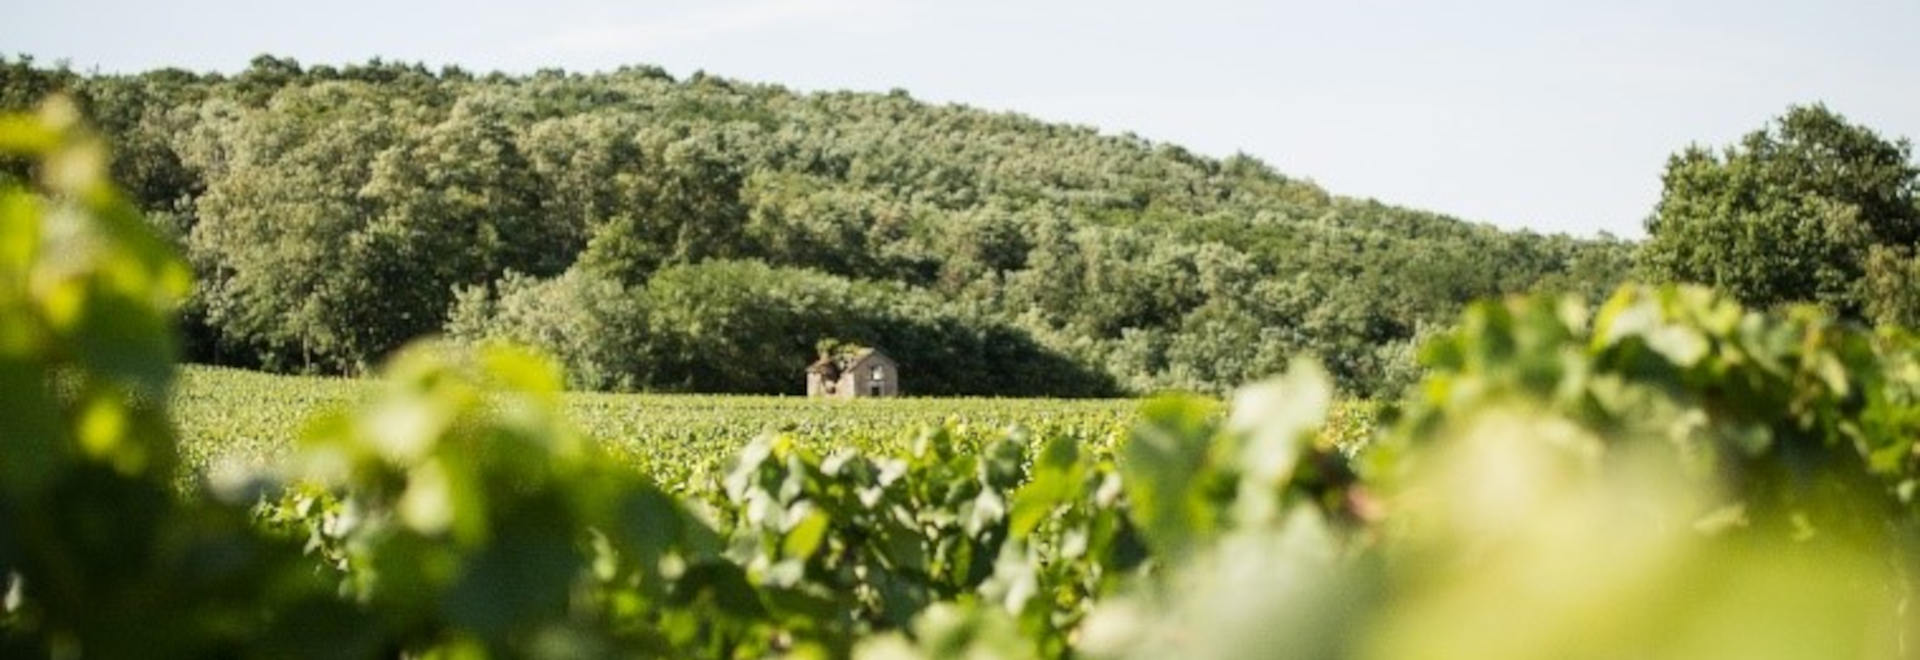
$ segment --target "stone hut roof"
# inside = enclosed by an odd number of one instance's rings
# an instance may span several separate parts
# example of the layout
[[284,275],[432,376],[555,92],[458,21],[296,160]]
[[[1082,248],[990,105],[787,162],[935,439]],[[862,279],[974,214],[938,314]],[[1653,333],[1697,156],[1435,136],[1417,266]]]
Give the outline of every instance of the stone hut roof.
[[891,362],[890,358],[876,349],[870,348],[863,348],[849,353],[822,356],[807,368],[807,372],[820,374],[825,378],[830,380],[838,378],[840,374],[857,367],[871,358],[877,356]]

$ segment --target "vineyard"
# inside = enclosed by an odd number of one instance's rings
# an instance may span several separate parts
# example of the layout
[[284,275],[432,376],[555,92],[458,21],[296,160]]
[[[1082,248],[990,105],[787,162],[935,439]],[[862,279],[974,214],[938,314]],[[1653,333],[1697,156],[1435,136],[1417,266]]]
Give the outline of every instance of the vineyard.
[[1169,395],[1141,403],[966,400],[820,404],[793,399],[567,395],[559,368],[535,353],[505,344],[415,344],[386,364],[378,381],[292,379],[175,366],[168,317],[188,288],[187,268],[99,174],[99,149],[56,104],[40,117],[0,121],[0,150],[38,159],[39,188],[8,189],[0,200],[0,529],[0,657],[708,657],[1017,658],[1044,657],[1911,657],[1920,654],[1915,497],[1920,485],[1920,344],[1899,330],[1868,331],[1810,308],[1755,312],[1705,289],[1623,287],[1597,310],[1571,298],[1535,297],[1478,303],[1424,347],[1425,380],[1391,405],[1338,404],[1332,378],[1311,360],[1221,401]]
[[[568,391],[558,397],[563,416],[615,460],[639,469],[665,484],[719,471],[726,460],[763,432],[781,433],[808,450],[825,454],[839,448],[882,453],[904,451],[923,428],[936,427],[975,443],[1017,428],[1040,438],[1064,434],[1104,441],[1127,430],[1139,402],[1128,400],[937,398],[814,400],[799,397],[612,394]],[[171,404],[188,473],[207,473],[223,463],[258,469],[292,457],[303,421],[319,413],[367,401],[379,393],[377,382],[338,378],[285,376],[216,367],[182,366]],[[1347,405],[1356,419],[1369,415],[1372,407],[1358,402]]]

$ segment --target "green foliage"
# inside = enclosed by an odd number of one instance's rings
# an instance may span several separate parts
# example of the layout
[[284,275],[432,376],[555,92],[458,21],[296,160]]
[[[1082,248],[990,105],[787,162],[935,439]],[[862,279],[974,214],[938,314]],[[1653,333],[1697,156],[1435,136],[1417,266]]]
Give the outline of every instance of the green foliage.
[[[919,428],[943,426],[964,443],[983,443],[1020,426],[1039,438],[1063,434],[1104,439],[1124,433],[1134,419],[1135,401],[981,398],[904,398],[820,401],[797,397],[569,392],[558,396],[564,417],[598,442],[607,458],[649,475],[666,485],[701,481],[717,471],[754,436],[769,432],[785,434],[798,446],[821,455],[843,447],[871,454],[895,454],[911,447]],[[358,405],[379,396],[382,390],[375,381],[307,376],[284,376],[189,365],[181,369],[170,406],[179,430],[183,469],[215,475],[269,468],[294,459],[303,420],[334,409]],[[1371,428],[1364,420],[1346,426],[1348,437],[1357,437]],[[1335,413],[1369,406],[1344,401]]]
[[753,130],[731,123],[710,131],[695,131],[691,126],[677,125],[646,130],[634,139],[639,169],[649,176],[634,179],[639,189],[622,191],[623,200],[614,216],[596,228],[579,263],[589,271],[631,284],[643,283],[652,272],[665,265],[694,263],[709,258],[729,256],[740,251],[747,209],[741,201],[742,164],[728,155],[742,142],[750,144],[756,139]]
[[[1920,347],[1902,332],[1870,335],[1807,307],[1775,317],[1745,310],[1731,300],[1698,288],[1628,289],[1616,293],[1589,326],[1582,304],[1543,298],[1506,304],[1482,303],[1469,310],[1459,332],[1428,347],[1427,358],[1440,373],[1425,383],[1396,437],[1403,443],[1438,432],[1453,416],[1517,399],[1535,402],[1594,433],[1635,438],[1661,437],[1664,450],[1693,477],[1726,481],[1730,505],[1741,507],[1755,525],[1819,525],[1818,512],[1840,517],[1835,524],[1853,524],[1860,513],[1824,509],[1829,489],[1858,487],[1876,477],[1886,507],[1909,509],[1920,471],[1915,445],[1920,429],[1911,411],[1918,382],[1910,368]],[[1862,494],[1847,494],[1846,505],[1857,506]]]
[[[980,445],[937,427],[917,437],[904,454],[878,458],[843,449],[821,457],[785,435],[763,435],[743,448],[715,482],[688,481],[680,498],[665,494],[565,429],[556,416],[559,374],[517,353],[491,348],[472,366],[438,351],[422,349],[403,355],[389,371],[389,391],[350,416],[325,418],[310,427],[303,472],[333,488],[317,505],[307,494],[283,501],[274,517],[307,530],[320,557],[336,568],[345,593],[373,616],[374,636],[411,650],[481,648],[511,655],[535,654],[551,645],[591,653],[722,656],[776,652],[845,654],[866,634],[908,625],[930,605],[979,591],[1018,590],[1017,603],[1033,597],[1032,587],[991,583],[1007,556],[1009,500],[1036,501],[1016,491],[1027,479],[1022,436],[1001,436]],[[1106,508],[1091,543],[1094,549],[1118,547],[1112,538],[1126,530],[1117,510]],[[1030,542],[1059,545],[1058,530],[1033,523],[1021,536]],[[1087,470],[1057,450],[1047,470]],[[1051,610],[1035,606],[1033,624],[1054,619]]]
[[539,348],[563,362],[571,385],[585,389],[634,390],[655,384],[654,370],[660,359],[652,332],[646,298],[615,281],[591,275],[580,269],[571,269],[561,275],[543,280],[510,271],[490,287],[476,286],[458,291],[446,325],[447,334],[454,339],[472,342],[504,340]]
[[[1280,371],[1295,357],[1318,357],[1348,392],[1389,395],[1405,382],[1407,345],[1426,327],[1445,323],[1467,300],[1540,288],[1604,295],[1622,275],[1624,243],[1513,233],[1373,202],[1338,198],[1243,155],[1218,161],[1163,144],[893,95],[796,92],[702,75],[680,82],[651,67],[592,74],[476,75],[393,62],[311,67],[265,55],[239,76],[199,75],[169,69],[133,75],[87,75],[6,59],[0,107],[22,107],[40,90],[69,89],[117,147],[111,164],[156,226],[185,249],[200,282],[184,309],[189,360],[278,371],[356,374],[422,333],[479,330],[457,290],[530,298],[528,279],[583,278],[560,285],[565,308],[526,316],[580,321],[581,329],[501,328],[480,333],[540,338],[565,361],[578,386],[783,393],[798,387],[792,373],[812,358],[810,341],[876,329],[912,335],[856,337],[913,362],[914,392],[1066,395],[1185,390],[1216,394]],[[707,260],[760,261],[785,277],[835,277],[895,320],[845,319],[833,307],[802,308],[776,326],[683,317],[631,294],[637,289],[766,287],[749,298],[781,291],[730,265],[697,270]],[[733,345],[779,356],[745,374],[721,356]],[[609,330],[604,323],[644,316],[703,325]],[[767,330],[826,327],[825,333],[767,338]],[[703,352],[662,342],[695,334]],[[686,363],[660,372],[657,348]]]
[[173,493],[176,452],[166,409],[174,348],[168,315],[189,287],[189,271],[143,223],[134,209],[104,177],[104,150],[99,141],[76,127],[77,113],[72,104],[57,98],[35,115],[0,115],[0,151],[34,160],[37,188],[6,185],[0,192],[0,391],[0,571],[9,587],[0,618],[0,656],[88,654],[111,657],[199,657],[267,643],[287,633],[285,613],[332,606],[330,595],[296,568],[297,548],[251,531],[246,506],[177,498]]
[[221,108],[238,116],[220,120],[221,140],[190,160],[209,173],[206,192],[197,198],[189,243],[208,280],[203,291],[208,319],[232,343],[253,348],[261,365],[280,368],[356,372],[412,337],[440,329],[456,286],[488,283],[510,269],[538,275],[556,273],[570,263],[567,249],[580,242],[578,230],[550,225],[538,213],[541,202],[502,109],[485,97],[469,97],[445,112],[343,83],[330,83],[276,96],[268,108]]
[[1650,239],[1640,252],[1640,264],[1657,280],[1711,284],[1751,305],[1766,306],[1795,302],[1816,302],[1858,319],[1873,302],[1859,284],[1875,246],[1909,249],[1920,240],[1920,166],[1913,163],[1910,144],[1904,140],[1891,142],[1819,105],[1793,108],[1765,129],[1751,133],[1719,154],[1697,146],[1675,155],[1668,161],[1662,198],[1647,227]]
[[890,284],[846,279],[814,271],[771,267],[756,261],[718,260],[659,269],[643,286],[627,287],[582,267],[545,281],[513,276],[501,280],[494,295],[476,288],[463,292],[447,326],[452,337],[469,341],[503,338],[535,345],[557,356],[570,368],[576,387],[623,390],[685,390],[722,393],[797,392],[804,382],[804,369],[818,351],[818,338],[832,336],[881,347],[902,364],[905,391],[914,395],[1108,396],[1117,389],[1106,377],[1046,349],[1021,329],[941,301],[926,292]]
[[781,432],[758,435],[716,471],[667,472],[658,482],[569,425],[559,369],[511,346],[417,345],[389,362],[380,391],[309,421],[291,459],[178,485],[169,405],[170,361],[166,315],[186,289],[186,269],[101,178],[98,147],[71,128],[73,112],[53,105],[43,119],[0,118],[0,148],[34,157],[41,187],[0,193],[0,375],[5,453],[0,453],[0,651],[8,656],[649,657],[1429,657],[1437,651],[1474,657],[1899,657],[1911,655],[1920,425],[1920,343],[1896,330],[1871,334],[1811,306],[1763,314],[1703,288],[1621,288],[1594,316],[1576,295],[1479,303],[1424,351],[1430,373],[1383,431],[1363,441],[1379,407],[1335,405],[1332,376],[1309,360],[1239,393],[1226,411],[1209,399],[1170,396],[1142,405],[1132,426],[1094,422],[976,434],[956,424],[926,426],[901,445],[854,448]]
[[1867,318],[1877,324],[1913,328],[1920,327],[1920,260],[1914,257],[1914,248],[1875,246],[1869,250],[1861,286]]
[[[656,654],[678,645],[699,647],[700,626],[690,618],[731,614],[725,604],[685,603],[675,621],[648,616],[671,598],[661,564],[669,555],[688,564],[688,575],[707,570],[720,544],[715,533],[666,494],[602,457],[556,418],[560,373],[537,357],[500,347],[479,352],[470,363],[423,346],[400,356],[388,371],[389,392],[356,414],[319,419],[311,425],[299,462],[307,479],[332,493],[323,508],[309,508],[309,532],[340,576],[342,595],[373,616],[360,635],[415,650],[478,648],[509,656]],[[690,576],[674,585],[682,589],[703,588]]]

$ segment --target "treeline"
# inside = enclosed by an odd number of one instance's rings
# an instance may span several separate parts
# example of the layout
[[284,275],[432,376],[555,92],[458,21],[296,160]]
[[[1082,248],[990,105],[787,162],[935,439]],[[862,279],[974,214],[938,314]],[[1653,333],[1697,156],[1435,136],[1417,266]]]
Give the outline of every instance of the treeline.
[[[86,75],[20,58],[0,61],[0,107],[18,110],[65,91],[114,146],[111,173],[192,263],[199,281],[185,312],[190,360],[284,371],[359,372],[412,337],[432,333],[528,340],[560,356],[578,386],[641,390],[796,392],[816,342],[829,338],[881,346],[900,361],[913,393],[1097,395],[1172,389],[1219,391],[1281,370],[1292,356],[1318,356],[1345,389],[1364,394],[1398,386],[1412,376],[1411,345],[1470,300],[1534,289],[1600,295],[1628,275],[1633,244],[1503,231],[1453,218],[1333,195],[1244,155],[1213,160],[1171,145],[890,94],[799,92],[696,74],[681,80],[646,66],[601,73],[482,74],[379,61],[334,68],[263,56],[234,76],[164,69],[133,75]],[[23,177],[27,165],[13,162],[0,176]]]

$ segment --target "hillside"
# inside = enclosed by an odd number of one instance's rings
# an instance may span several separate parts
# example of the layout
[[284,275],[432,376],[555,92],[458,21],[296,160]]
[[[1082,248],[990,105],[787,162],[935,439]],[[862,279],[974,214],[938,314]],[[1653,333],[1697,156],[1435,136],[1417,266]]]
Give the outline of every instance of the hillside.
[[[113,174],[189,256],[201,278],[186,315],[190,359],[282,371],[357,373],[414,336],[444,332],[461,338],[510,337],[542,346],[565,362],[576,386],[627,390],[770,393],[799,390],[801,371],[823,339],[886,346],[915,393],[1084,396],[1180,389],[1216,392],[1279,370],[1296,355],[1320,358],[1346,389],[1366,394],[1406,382],[1412,340],[1472,299],[1526,290],[1607,291],[1625,273],[1630,244],[1508,232],[1439,215],[1335,195],[1246,156],[1212,160],[1171,145],[891,94],[807,93],[699,74],[681,80],[647,66],[602,73],[483,74],[377,61],[335,68],[264,56],[235,76],[162,70],[135,75],[83,75],[21,59],[0,61],[0,108],[20,108],[65,89],[114,143]],[[25,165],[5,164],[0,176],[22,176]]]

